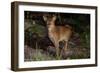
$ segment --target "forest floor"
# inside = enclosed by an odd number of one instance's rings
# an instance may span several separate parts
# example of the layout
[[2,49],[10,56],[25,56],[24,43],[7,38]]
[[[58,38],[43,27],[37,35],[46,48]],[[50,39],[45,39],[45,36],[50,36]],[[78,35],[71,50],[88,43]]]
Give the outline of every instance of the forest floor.
[[[37,48],[37,49],[29,47],[31,46],[25,45],[24,47],[24,61],[40,61],[53,60],[58,60],[58,58],[55,56],[56,52],[55,47],[53,46],[49,46],[48,45],[47,50]],[[59,60],[70,59],[83,59],[90,58],[90,50],[86,48],[84,48],[81,46],[73,47],[73,46],[69,44],[68,49],[65,54],[63,53],[61,53],[61,56],[59,56]]]

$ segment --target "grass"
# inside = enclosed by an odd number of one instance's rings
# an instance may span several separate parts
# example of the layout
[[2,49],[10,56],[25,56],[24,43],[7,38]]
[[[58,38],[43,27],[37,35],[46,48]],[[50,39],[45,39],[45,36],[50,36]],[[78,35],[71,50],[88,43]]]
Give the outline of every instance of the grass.
[[[48,52],[43,50],[42,48],[41,50],[37,44],[37,48],[33,50],[35,50],[35,52],[33,52],[33,53],[29,59],[26,59],[26,61],[40,61],[53,60],[65,60],[62,56],[62,54],[61,54],[57,56],[58,55],[54,56]],[[72,48],[71,51],[73,51],[72,55],[70,55],[65,59],[82,59],[89,58],[90,54],[89,56],[89,49],[88,52],[85,48],[85,50],[81,48]],[[69,52],[69,54],[70,54],[70,53]]]
[[[62,58],[60,53],[60,55],[56,55],[55,57],[51,55],[47,52],[42,53],[43,51],[44,50],[40,49],[38,44],[36,42],[36,53],[33,57],[33,60],[36,61],[51,60],[61,60]],[[58,51],[58,53],[59,53],[59,52]]]

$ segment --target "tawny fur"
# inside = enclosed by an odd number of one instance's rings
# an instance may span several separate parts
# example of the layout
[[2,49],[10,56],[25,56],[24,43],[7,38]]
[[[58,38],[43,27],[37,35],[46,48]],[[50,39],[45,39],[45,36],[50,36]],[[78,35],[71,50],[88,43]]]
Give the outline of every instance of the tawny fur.
[[48,31],[48,36],[54,45],[55,45],[56,49],[56,53],[58,56],[59,50],[59,45],[60,47],[59,42],[64,41],[65,41],[65,44],[63,49],[66,51],[67,49],[67,45],[72,33],[71,27],[69,25],[63,26],[56,26],[55,24],[56,16],[54,15],[52,16],[43,16],[44,20],[46,23]]

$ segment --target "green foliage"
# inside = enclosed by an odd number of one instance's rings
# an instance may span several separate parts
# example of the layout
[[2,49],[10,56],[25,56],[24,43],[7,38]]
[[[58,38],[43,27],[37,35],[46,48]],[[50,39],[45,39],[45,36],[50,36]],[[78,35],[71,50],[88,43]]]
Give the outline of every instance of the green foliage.
[[39,37],[43,37],[45,34],[45,27],[39,24],[34,24],[29,30],[30,32],[37,33]]
[[86,28],[85,26],[85,31],[84,32],[80,34],[82,43],[82,46],[86,48],[90,49],[90,29],[88,25]]

